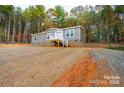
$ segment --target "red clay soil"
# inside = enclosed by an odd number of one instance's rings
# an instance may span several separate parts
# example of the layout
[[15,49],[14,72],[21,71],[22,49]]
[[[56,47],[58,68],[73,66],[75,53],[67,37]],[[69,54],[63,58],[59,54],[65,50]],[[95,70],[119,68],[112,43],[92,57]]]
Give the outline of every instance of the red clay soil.
[[31,44],[0,44],[0,48],[12,48],[25,46],[31,46]]
[[54,87],[81,87],[96,86],[112,86],[109,83],[109,81],[104,79],[105,74],[106,75],[109,75],[110,77],[111,73],[111,69],[108,68],[105,60],[101,60],[100,62],[96,62],[95,59],[90,56],[86,56],[81,58],[69,69],[57,80],[51,85]]

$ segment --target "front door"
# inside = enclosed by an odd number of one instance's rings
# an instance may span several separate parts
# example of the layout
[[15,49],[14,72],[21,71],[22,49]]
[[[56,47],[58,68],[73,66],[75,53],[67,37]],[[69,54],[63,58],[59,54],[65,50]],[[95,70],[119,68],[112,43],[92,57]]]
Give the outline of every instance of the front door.
[[63,39],[63,33],[60,29],[59,31],[56,31],[56,39],[64,40]]

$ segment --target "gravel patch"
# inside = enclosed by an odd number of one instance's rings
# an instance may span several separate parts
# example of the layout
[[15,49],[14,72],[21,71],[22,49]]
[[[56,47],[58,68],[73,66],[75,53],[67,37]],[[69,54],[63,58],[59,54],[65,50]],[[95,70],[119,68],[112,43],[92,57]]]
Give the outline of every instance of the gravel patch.
[[[120,84],[117,86],[124,86],[124,51],[120,51],[107,49],[96,49],[92,50],[92,53],[91,53],[94,58],[95,56],[96,60],[100,60],[102,59],[106,60],[109,67],[110,68],[112,69],[112,75],[117,76],[121,77],[120,78]],[[98,62],[100,61],[96,61]]]

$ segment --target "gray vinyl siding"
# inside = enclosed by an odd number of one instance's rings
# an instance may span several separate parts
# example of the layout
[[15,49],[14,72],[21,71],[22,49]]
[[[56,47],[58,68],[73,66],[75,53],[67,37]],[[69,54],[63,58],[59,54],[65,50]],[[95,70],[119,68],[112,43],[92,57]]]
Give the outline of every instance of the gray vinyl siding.
[[[37,44],[37,36],[38,35],[34,34],[32,36],[32,44]],[[35,38],[36,38],[36,39],[35,40]]]
[[[80,28],[73,28],[69,29],[64,29],[64,38],[70,41],[80,41]],[[66,31],[68,30],[72,30],[70,29],[74,29],[74,36],[72,37],[66,37]]]
[[41,33],[43,34],[36,34],[32,35],[32,44],[40,44],[44,43],[48,41],[47,38],[47,34],[45,33]]
[[48,41],[47,38],[47,34],[45,33],[41,34],[38,34],[38,44],[40,44],[44,43]]

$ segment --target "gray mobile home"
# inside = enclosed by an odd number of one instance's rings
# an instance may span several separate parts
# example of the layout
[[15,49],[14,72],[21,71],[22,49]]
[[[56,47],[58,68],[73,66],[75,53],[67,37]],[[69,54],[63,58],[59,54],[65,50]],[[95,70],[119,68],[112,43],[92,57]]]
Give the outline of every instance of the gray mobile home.
[[51,28],[44,32],[40,33],[32,34],[32,44],[35,45],[40,45],[41,43],[41,45],[50,41],[58,42],[58,41],[66,45],[68,45],[69,42],[74,41],[79,41],[83,43],[86,41],[86,35],[84,29],[80,26],[73,26],[75,27],[61,28]]

